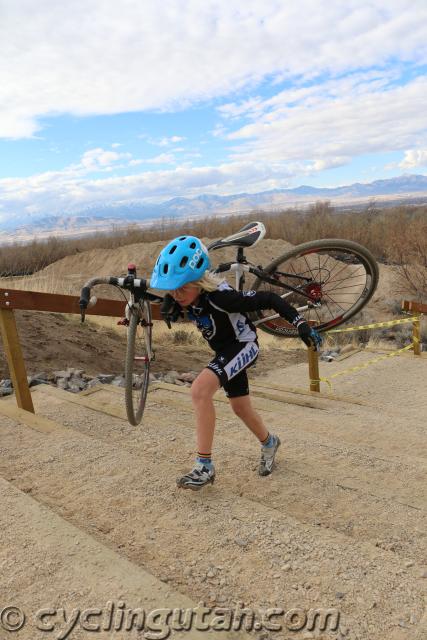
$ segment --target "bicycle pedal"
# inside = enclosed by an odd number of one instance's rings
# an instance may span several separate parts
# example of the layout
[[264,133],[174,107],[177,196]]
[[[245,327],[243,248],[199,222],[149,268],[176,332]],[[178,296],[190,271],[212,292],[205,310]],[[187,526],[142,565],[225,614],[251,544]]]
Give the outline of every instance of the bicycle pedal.
[[117,325],[125,326],[129,326],[129,321],[126,317],[124,318],[123,318],[117,322]]

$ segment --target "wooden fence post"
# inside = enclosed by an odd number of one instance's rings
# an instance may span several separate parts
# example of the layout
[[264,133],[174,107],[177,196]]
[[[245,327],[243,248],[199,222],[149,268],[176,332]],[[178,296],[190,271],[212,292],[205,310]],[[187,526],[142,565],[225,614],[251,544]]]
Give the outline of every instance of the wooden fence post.
[[320,392],[319,370],[319,366],[318,353],[313,347],[309,347],[308,350],[309,372],[310,384],[310,391]]
[[417,319],[413,321],[413,349],[414,355],[419,356],[421,355],[420,332],[420,319],[421,315],[417,314]]
[[18,407],[28,411],[34,413],[34,408],[30,391],[21,347],[13,310],[0,308],[0,327],[3,344],[16,397]]

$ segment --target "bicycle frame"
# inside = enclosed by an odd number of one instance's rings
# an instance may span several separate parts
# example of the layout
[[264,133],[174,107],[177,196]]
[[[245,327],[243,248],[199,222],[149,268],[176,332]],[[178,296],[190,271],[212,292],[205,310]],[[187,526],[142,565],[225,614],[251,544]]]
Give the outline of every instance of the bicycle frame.
[[[239,247],[237,253],[236,261],[227,263],[220,264],[215,271],[216,273],[229,272],[235,273],[235,288],[239,291],[243,291],[245,280],[245,273],[250,273],[273,285],[287,290],[287,293],[280,295],[281,299],[289,296],[293,293],[300,293],[300,291],[295,287],[275,280],[265,273],[261,267],[255,267],[247,263],[247,261],[243,253],[243,249]],[[255,326],[280,317],[280,314],[276,313],[262,319],[252,322]],[[299,313],[308,310],[306,309],[322,306],[318,303],[313,301],[309,304],[296,308]],[[297,278],[306,282],[310,282],[310,278],[306,278],[295,274],[280,273],[287,276]]]

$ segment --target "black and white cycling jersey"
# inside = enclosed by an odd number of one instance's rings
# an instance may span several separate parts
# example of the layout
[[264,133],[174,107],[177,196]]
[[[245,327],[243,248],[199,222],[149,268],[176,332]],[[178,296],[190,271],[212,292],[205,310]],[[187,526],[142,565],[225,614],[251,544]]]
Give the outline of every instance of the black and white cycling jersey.
[[232,344],[256,341],[256,328],[245,313],[265,309],[271,309],[296,326],[303,319],[296,310],[277,294],[265,291],[248,291],[240,292],[235,290],[227,283],[223,281],[214,292],[204,292],[200,295],[195,304],[187,307],[188,317],[191,321],[195,322],[204,337],[215,352],[219,352]]

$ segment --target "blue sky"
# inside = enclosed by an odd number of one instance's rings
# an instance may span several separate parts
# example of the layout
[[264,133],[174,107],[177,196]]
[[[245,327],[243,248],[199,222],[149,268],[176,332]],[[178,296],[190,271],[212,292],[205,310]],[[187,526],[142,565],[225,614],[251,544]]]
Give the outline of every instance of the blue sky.
[[125,4],[102,0],[76,0],[68,6],[48,0],[35,4],[27,0],[3,0],[0,31],[0,217],[70,213],[98,203],[163,201],[176,196],[194,197],[202,193],[227,194],[300,186],[334,186],[427,171],[427,121],[425,105],[427,96],[427,3],[423,0],[346,0],[290,0],[286,2],[250,0],[171,1],[128,0]]

